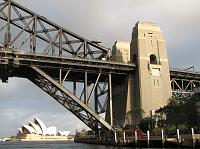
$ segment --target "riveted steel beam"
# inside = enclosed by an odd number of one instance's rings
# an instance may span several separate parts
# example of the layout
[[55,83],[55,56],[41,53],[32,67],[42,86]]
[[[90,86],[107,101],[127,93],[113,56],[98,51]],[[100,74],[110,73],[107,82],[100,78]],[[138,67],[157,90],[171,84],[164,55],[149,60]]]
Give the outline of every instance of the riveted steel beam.
[[[89,40],[74,33],[58,25],[44,17],[28,9],[13,1],[0,0],[0,24],[6,24],[6,30],[0,31],[1,34],[6,34],[4,35],[11,38],[6,38],[5,42],[1,41],[4,47],[18,47],[20,44],[20,50],[25,50],[35,54],[43,53],[44,55],[48,55],[62,57],[70,57],[72,58],[77,57],[91,59],[100,59],[105,58],[109,59],[109,49],[104,47],[99,44]],[[25,36],[29,36],[28,40],[25,39]],[[8,39],[12,38],[11,43]],[[16,31],[18,33],[16,36]],[[30,21],[31,18],[31,23]]]
[[[35,77],[31,77],[29,78],[32,82],[38,86],[47,93],[55,99],[61,104],[65,107],[75,115],[81,120],[89,127],[94,130],[97,128],[102,129],[109,131],[112,131],[113,129],[111,125],[110,125],[103,119],[94,111],[90,108],[83,102],[79,99],[72,93],[68,90],[61,84],[57,81],[52,78],[46,73],[40,69],[36,67],[32,67],[33,71],[34,69]],[[96,125],[94,124],[98,124],[98,128]]]

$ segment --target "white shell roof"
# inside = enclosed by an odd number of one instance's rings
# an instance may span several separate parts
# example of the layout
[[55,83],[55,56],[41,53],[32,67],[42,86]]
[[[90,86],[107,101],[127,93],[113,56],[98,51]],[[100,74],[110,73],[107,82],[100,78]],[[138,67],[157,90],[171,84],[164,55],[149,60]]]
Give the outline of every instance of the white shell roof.
[[68,136],[70,132],[71,131],[65,131],[61,132],[63,131],[58,131],[58,134],[62,136]]
[[39,119],[35,117],[34,120],[35,125],[36,124],[41,128],[43,136],[44,135],[46,135],[46,127],[44,123]]
[[18,128],[19,133],[22,134],[23,133],[22,128]]
[[30,134],[36,134],[36,132],[34,128],[28,125],[22,125],[22,131],[23,129],[23,128],[27,130]]
[[48,127],[46,130],[46,134],[49,135],[54,135],[55,136],[57,132],[57,128],[55,127]]
[[42,136],[42,131],[40,127],[41,126],[39,126],[36,124],[30,121],[29,122],[29,126],[31,126],[35,129],[37,134],[41,134]]
[[[57,135],[57,128],[55,127],[50,127],[46,128],[45,124],[39,119],[35,117],[34,120],[34,122],[29,121],[29,125],[22,125],[20,129],[19,127],[18,129],[21,134],[25,134],[23,133],[28,134],[26,133],[33,134],[46,135],[52,135],[50,136],[55,135],[53,136]],[[58,131],[58,135],[64,136],[68,136],[70,132],[71,131]]]

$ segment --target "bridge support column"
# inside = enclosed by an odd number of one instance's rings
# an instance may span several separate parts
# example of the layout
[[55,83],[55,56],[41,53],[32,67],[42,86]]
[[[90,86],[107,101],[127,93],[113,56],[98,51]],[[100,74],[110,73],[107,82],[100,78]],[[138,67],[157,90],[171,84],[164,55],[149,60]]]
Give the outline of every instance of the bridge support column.
[[8,69],[5,64],[4,66],[0,67],[0,79],[1,79],[3,83],[8,83],[8,75],[9,77],[8,71]]
[[76,97],[76,90],[77,86],[76,88],[76,82],[74,80],[73,85],[73,93]]
[[87,82],[88,84],[87,77],[87,71],[85,71],[85,75],[84,84],[84,103],[86,104],[88,97],[88,86]]
[[[131,112],[133,105],[133,74],[131,73],[129,74],[124,76],[124,77],[115,78],[113,79],[117,81],[113,81],[112,85],[113,89],[113,96],[112,94],[113,100],[113,123],[114,127],[122,127],[132,121],[132,112]],[[116,41],[112,49],[112,61],[115,61],[123,63],[130,63],[130,43],[128,42],[120,41]]]
[[[95,108],[95,112],[98,113],[98,91],[96,87],[95,86],[94,92],[94,96],[95,96],[94,98],[95,102],[94,100],[95,104],[94,102],[95,106],[94,104]],[[97,121],[95,125],[96,127],[95,132],[95,136],[98,137],[99,137],[99,132],[98,123]]]
[[110,112],[110,123],[112,127],[113,125],[113,109],[112,96],[112,78],[111,73],[109,73],[109,77],[108,86],[109,94],[109,98]]

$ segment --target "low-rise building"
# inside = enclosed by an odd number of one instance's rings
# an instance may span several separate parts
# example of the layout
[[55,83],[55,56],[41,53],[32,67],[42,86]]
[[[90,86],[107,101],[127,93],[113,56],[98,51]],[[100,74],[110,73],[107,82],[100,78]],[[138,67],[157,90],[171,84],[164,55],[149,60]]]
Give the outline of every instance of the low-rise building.
[[57,141],[65,140],[69,140],[68,137],[70,131],[57,131],[57,127],[46,127],[44,123],[39,119],[35,117],[33,122],[30,121],[28,124],[20,126],[22,127],[20,128],[18,128],[17,140],[22,141],[54,141],[59,140]]

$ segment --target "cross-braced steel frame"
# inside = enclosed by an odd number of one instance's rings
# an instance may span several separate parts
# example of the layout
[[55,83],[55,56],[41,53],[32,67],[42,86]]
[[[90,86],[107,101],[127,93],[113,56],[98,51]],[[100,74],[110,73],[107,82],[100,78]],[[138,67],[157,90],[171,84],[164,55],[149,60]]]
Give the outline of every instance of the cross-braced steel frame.
[[[0,48],[0,77],[3,81],[6,77],[11,77],[15,76],[20,77],[27,78],[56,100],[75,115],[81,120],[89,127],[97,133],[95,134],[99,134],[99,130],[104,131],[113,131],[112,124],[113,120],[112,115],[112,92],[113,80],[122,80],[135,68],[134,65],[128,65],[117,63],[102,61],[93,60],[77,59],[72,58],[70,59],[56,57],[36,55],[28,54],[24,54],[19,51],[15,49],[10,49]],[[116,84],[117,82],[113,82]]]
[[[0,0],[0,34],[4,36],[0,36],[0,77],[4,83],[6,82],[8,77],[14,76],[27,78],[56,100],[62,105],[70,111],[88,126],[98,134],[98,130],[108,131],[112,131],[112,84],[113,76],[122,78],[132,71],[135,67],[135,65],[115,63],[107,61],[109,58],[109,49],[106,48],[93,41],[88,40],[56,24],[11,0]],[[108,117],[106,122],[105,117]]]
[[[104,80],[110,80],[110,81],[102,82],[101,84],[99,81],[101,76],[101,72],[95,76],[94,82],[90,81],[91,82],[87,82],[88,78],[87,74],[87,70],[84,75],[83,84],[84,86],[81,92],[80,86],[79,89],[80,94],[77,95],[76,88],[77,83],[74,81],[79,81],[74,79],[72,87],[71,85],[71,90],[66,87],[67,85],[65,81],[69,79],[68,76],[70,76],[70,70],[64,71],[62,74],[62,69],[60,69],[58,74],[57,74],[59,79],[57,81],[50,75],[46,73],[42,70],[36,67],[31,68],[35,71],[31,73],[36,77],[29,77],[30,80],[55,99],[62,105],[70,111],[82,121],[89,127],[93,130],[98,130],[103,128],[105,130],[112,130],[112,126],[105,121],[99,114],[105,113],[107,108],[106,106],[108,101],[108,97],[107,96],[111,96],[110,93],[111,88],[107,88],[107,83],[108,85],[111,80],[111,74],[108,74],[108,76],[103,76],[109,78]],[[88,92],[89,87],[89,83],[91,87],[89,92]],[[101,96],[104,96],[103,95],[107,97],[102,99]],[[91,101],[92,97],[91,96],[95,99]],[[72,77],[69,78],[73,79]],[[51,74],[54,75],[56,74]]]
[[197,92],[199,92],[200,82],[200,74],[199,72],[189,71],[177,69],[171,68],[170,70],[171,84],[172,92],[173,96],[178,97],[184,97],[189,96]]
[[178,97],[189,96],[195,93],[196,92],[198,92],[198,88],[200,85],[200,81],[194,80],[190,80],[175,78],[174,77],[171,81],[171,84],[173,96]]
[[108,58],[108,49],[95,43],[95,41],[90,41],[64,28],[33,12],[11,0],[0,0],[0,17],[1,21],[0,26],[0,34],[5,35],[5,38],[0,39],[1,46],[14,48],[23,50],[30,53],[55,56],[71,58],[71,57],[75,58],[77,57],[91,59],[97,59]]

